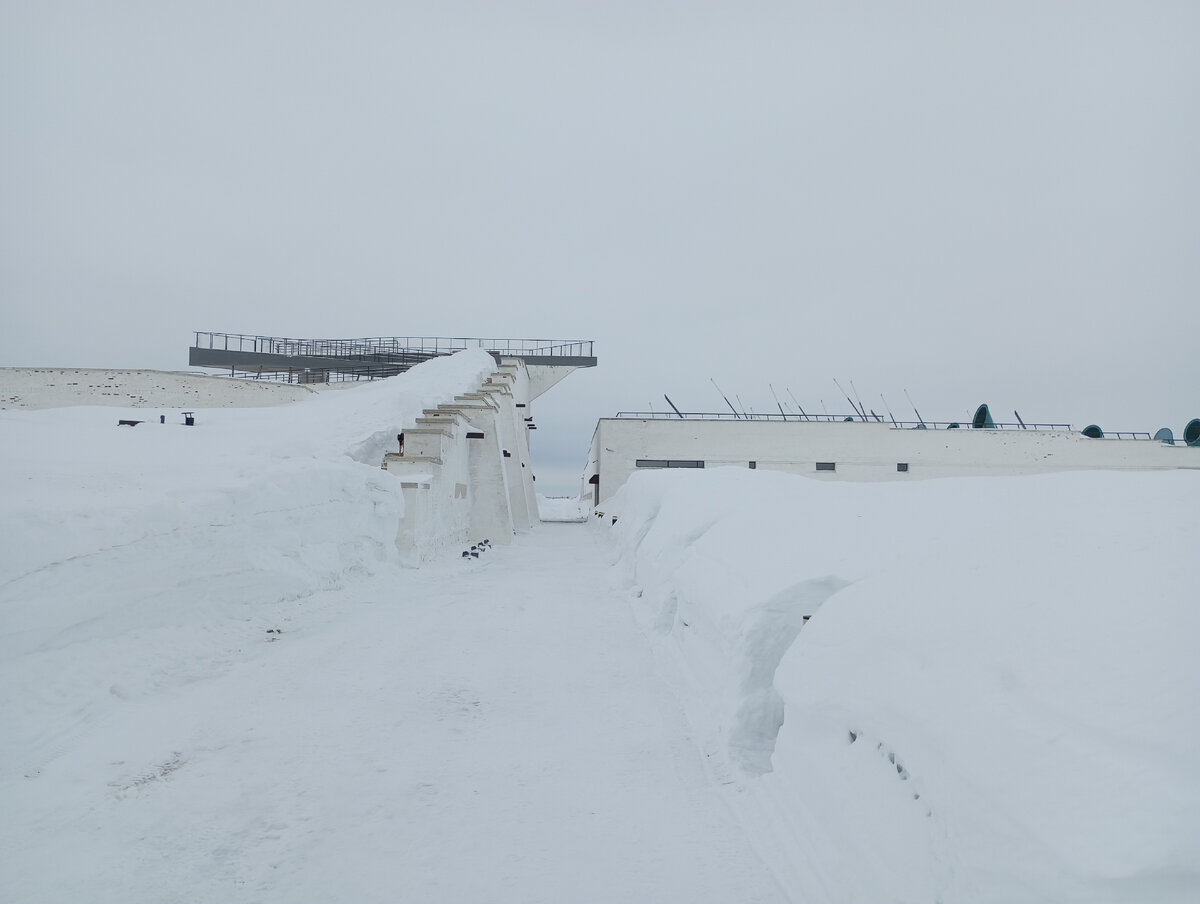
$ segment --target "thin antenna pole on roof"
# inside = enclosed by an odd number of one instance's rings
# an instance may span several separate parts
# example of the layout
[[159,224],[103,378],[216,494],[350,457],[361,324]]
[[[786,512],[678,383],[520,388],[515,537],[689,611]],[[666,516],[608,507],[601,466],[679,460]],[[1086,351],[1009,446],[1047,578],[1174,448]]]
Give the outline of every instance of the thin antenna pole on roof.
[[774,398],[781,414],[784,420],[787,421],[787,416],[779,400],[777,395],[774,390],[772,385],[768,384]]
[[923,426],[926,426],[910,396],[906,388],[904,392],[914,410],[914,413],[917,415],[919,423]]
[[664,398],[670,406],[681,419],[683,419],[683,416],[678,409],[669,398],[669,397],[664,394]]
[[1025,424],[1016,410],[1014,410],[1014,415],[1020,425],[1021,429],[1027,429]]
[[881,394],[881,400],[891,420],[894,427],[898,426],[882,393]]
[[710,380],[726,402],[726,403],[730,408],[736,418],[740,418],[740,416],[728,398],[720,389],[715,382],[715,379],[710,377]]
[[877,422],[882,422],[882,418],[878,415],[877,415],[872,408],[870,411],[871,416],[875,418]]
[[806,420],[811,420],[808,415],[804,412],[803,408],[792,393],[790,389],[785,387],[786,390],[791,397],[802,417]]
[[[836,385],[853,409],[856,415],[860,413],[854,402],[841,386],[835,377],[834,379],[835,385]],[[861,415],[865,421],[865,414]]]
[[820,401],[826,418],[829,419],[829,414],[826,406],[822,398]]
[[863,418],[866,420],[865,408],[862,403],[856,388],[852,380],[850,380],[850,385],[856,400],[858,403],[859,410],[863,413]]
[[739,396],[735,392],[735,397],[738,400],[739,406],[742,410],[742,415],[744,419],[746,416],[746,408]]

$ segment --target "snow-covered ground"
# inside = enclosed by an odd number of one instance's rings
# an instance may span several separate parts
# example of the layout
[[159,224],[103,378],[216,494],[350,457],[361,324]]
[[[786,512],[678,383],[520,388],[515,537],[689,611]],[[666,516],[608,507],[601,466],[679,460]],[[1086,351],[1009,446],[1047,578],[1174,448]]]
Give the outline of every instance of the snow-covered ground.
[[[415,570],[401,568],[392,542],[403,498],[378,459],[420,410],[472,387],[494,364],[486,354],[464,353],[383,381],[274,408],[197,410],[197,425],[116,426],[119,409],[89,408],[0,412],[0,899],[25,902],[294,901],[1189,901],[1200,886],[1200,671],[1195,664],[1199,474],[1064,475],[863,486],[736,470],[640,474],[589,524],[543,524],[516,545]],[[570,517],[571,503],[545,499],[547,517]]]
[[[196,372],[75,368],[24,368],[0,367],[0,409],[38,409],[77,406],[98,406],[154,410],[153,415],[170,412],[173,416],[183,409],[276,406],[303,399],[315,392],[354,386],[349,382],[305,385],[219,376]],[[153,414],[139,409],[133,416],[145,418]]]
[[548,522],[581,522],[587,520],[588,508],[579,498],[567,497],[548,497],[538,494],[537,498],[540,520]]

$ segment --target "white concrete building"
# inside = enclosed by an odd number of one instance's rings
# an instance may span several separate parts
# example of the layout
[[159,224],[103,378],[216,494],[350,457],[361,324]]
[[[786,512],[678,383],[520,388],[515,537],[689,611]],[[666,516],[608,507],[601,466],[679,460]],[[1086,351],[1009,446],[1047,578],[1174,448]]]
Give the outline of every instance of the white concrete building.
[[1145,433],[1091,437],[1063,425],[992,424],[986,405],[981,407],[973,424],[903,424],[861,419],[707,415],[623,414],[597,422],[580,495],[595,507],[614,494],[638,468],[735,466],[783,471],[817,478],[869,481],[991,474],[1021,474],[1084,469],[1200,469],[1200,419],[1188,423],[1182,440],[1165,441]]

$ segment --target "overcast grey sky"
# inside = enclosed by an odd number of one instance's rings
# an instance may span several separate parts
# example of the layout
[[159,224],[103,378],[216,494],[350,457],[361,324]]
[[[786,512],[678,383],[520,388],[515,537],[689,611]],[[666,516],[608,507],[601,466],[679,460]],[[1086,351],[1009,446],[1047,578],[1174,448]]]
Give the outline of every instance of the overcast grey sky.
[[596,417],[664,405],[664,392],[687,411],[725,408],[710,379],[760,413],[773,409],[769,382],[813,409],[846,410],[832,379],[853,380],[869,406],[912,417],[902,392],[908,388],[925,419],[965,418],[984,400],[1000,415],[1118,429],[1175,429],[1200,413],[1200,2],[815,3],[577,2],[72,2],[0,0],[0,365],[140,366],[183,370],[193,330],[331,337],[398,335],[595,338],[600,367],[570,376],[537,404],[537,455],[545,472],[580,472]]

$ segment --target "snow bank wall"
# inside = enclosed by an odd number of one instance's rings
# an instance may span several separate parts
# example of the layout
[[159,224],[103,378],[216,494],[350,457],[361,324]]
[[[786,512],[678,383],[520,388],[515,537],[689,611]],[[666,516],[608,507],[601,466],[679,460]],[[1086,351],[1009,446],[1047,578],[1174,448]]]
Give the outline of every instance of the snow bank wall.
[[272,408],[197,409],[196,426],[151,421],[134,427],[117,426],[118,419],[137,411],[94,407],[0,412],[0,536],[0,619],[0,711],[23,713],[0,742],[0,782],[29,782],[92,724],[130,702],[223,670],[238,650],[270,639],[267,630],[288,630],[294,617],[320,622],[318,607],[342,604],[335,591],[398,564],[393,539],[406,511],[401,482],[379,468],[386,443],[426,409],[478,386],[496,365],[481,350],[428,362],[398,377],[342,392],[311,394],[297,404]]
[[596,529],[612,532],[635,612],[680,696],[711,771],[784,884],[813,901],[1190,901],[1200,885],[1200,673],[1193,653],[1200,626],[1194,591],[1200,578],[1199,474],[1098,472],[877,484],[819,482],[781,474],[730,469],[638,472],[607,505]]

